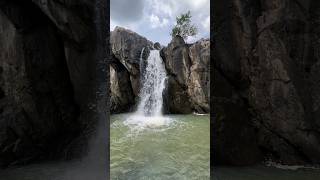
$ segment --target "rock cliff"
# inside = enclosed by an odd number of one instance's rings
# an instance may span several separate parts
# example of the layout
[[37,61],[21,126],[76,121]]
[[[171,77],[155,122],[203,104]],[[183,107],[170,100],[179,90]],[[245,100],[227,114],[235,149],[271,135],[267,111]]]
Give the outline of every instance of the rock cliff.
[[167,90],[165,96],[166,100],[165,103],[169,111],[173,113],[189,113],[193,112],[202,113],[209,113],[209,87],[210,83],[209,78],[210,71],[209,67],[210,59],[210,41],[207,39],[202,39],[192,44],[186,44],[181,37],[177,36],[168,44],[169,45],[161,50],[161,55],[165,62],[165,64],[168,74],[168,81]]
[[96,24],[95,1],[82,0],[78,1],[42,0],[29,1],[13,0],[5,0],[0,2],[0,115],[0,165],[21,164],[35,160],[48,159],[68,158],[82,154],[81,146],[85,149],[86,143],[83,137],[89,138],[88,135],[97,120],[97,110],[96,97],[104,99],[99,93],[97,79],[103,77],[96,77],[100,72],[98,59],[104,59],[98,53],[103,47],[103,43],[97,46],[101,38],[98,34],[98,30]]
[[[203,39],[193,44],[186,44],[181,37],[175,37],[167,47],[162,48],[160,52],[165,64],[166,69],[168,74],[167,85],[164,96],[165,111],[169,113],[190,113],[194,112],[205,113],[209,113],[209,77],[210,41]],[[111,37],[110,42],[114,59],[111,64],[111,112],[125,112],[129,110],[134,110],[134,104],[137,104],[140,85],[140,76],[143,71],[150,49],[156,49],[160,50],[161,47],[159,43],[153,43],[145,38],[130,30],[119,27],[116,27],[111,33]],[[117,70],[114,68],[115,64],[124,68]],[[120,77],[119,73],[123,73],[120,80],[116,77]],[[139,62],[142,55],[143,63]],[[119,83],[123,86],[120,90]],[[143,48],[143,53],[141,53]]]
[[214,141],[212,152],[216,164],[252,164],[260,161],[264,158],[270,158],[275,161],[287,164],[320,164],[320,159],[319,92],[319,62],[319,15],[320,5],[319,1],[313,0],[306,1],[272,0],[257,1],[253,0],[245,1],[232,0],[224,1],[215,1],[213,13],[215,25],[213,30],[214,34],[214,48],[213,52],[214,64],[214,87],[211,93],[211,100],[213,104],[212,113],[216,116],[213,125],[213,132],[212,137]]

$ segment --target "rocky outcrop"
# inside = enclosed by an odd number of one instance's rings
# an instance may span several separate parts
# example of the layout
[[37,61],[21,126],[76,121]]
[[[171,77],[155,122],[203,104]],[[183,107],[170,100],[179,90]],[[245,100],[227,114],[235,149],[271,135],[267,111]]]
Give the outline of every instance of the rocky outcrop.
[[[19,164],[42,159],[70,158],[82,154],[86,146],[85,138],[89,138],[89,133],[98,120],[95,116],[97,112],[96,97],[103,100],[102,94],[99,93],[97,82],[99,70],[98,65],[98,51],[103,42],[97,48],[97,27],[95,23],[95,1],[72,1],[64,2],[56,0],[48,1],[31,1],[6,0],[0,2],[0,114],[0,165]],[[74,147],[80,147],[80,142],[83,149]]]
[[168,75],[168,82],[165,93],[164,97],[166,99],[164,103],[170,113],[191,113],[192,109],[190,99],[187,92],[187,81],[190,73],[190,69],[191,63],[189,55],[189,50],[188,46],[180,36],[176,36],[168,45],[168,46],[162,49],[161,55],[165,63],[165,65]]
[[203,39],[191,45],[184,42],[183,38],[177,36],[168,44],[169,45],[161,50],[161,55],[165,62],[165,64],[168,74],[168,84],[165,96],[167,100],[165,103],[168,108],[168,111],[172,113],[189,113],[193,112],[204,113],[209,113],[209,77],[210,71],[209,67],[210,57],[210,44],[209,40],[205,40]]
[[210,92],[210,42],[207,38],[207,40],[201,40],[196,42],[189,47],[189,56],[191,61],[190,72],[189,77],[187,83],[188,89],[188,93],[191,99],[192,105],[196,112],[203,113],[208,113],[210,110],[209,104]]
[[148,50],[153,48],[153,43],[145,38],[134,32],[130,30],[121,27],[117,27],[110,33],[110,40],[112,51],[116,59],[118,59],[125,67],[129,73],[130,77],[131,85],[133,90],[134,96],[138,96],[140,85],[140,56],[143,48],[145,49],[144,52],[143,59],[146,60],[148,55]]
[[[209,72],[210,44],[209,40],[201,40],[194,44],[186,44],[181,37],[175,37],[169,45],[161,50],[161,55],[165,63],[166,69],[168,73],[167,86],[164,96],[164,101],[166,112],[173,113],[189,113],[194,112],[205,113],[209,113]],[[132,106],[138,101],[137,97],[140,87],[140,76],[145,68],[146,62],[150,49],[156,49],[160,50],[163,47],[158,43],[153,43],[145,38],[132,31],[120,27],[116,27],[114,31],[111,32],[111,45],[115,60],[113,64],[117,63],[125,68],[120,72],[111,67],[111,89],[113,90],[111,98],[112,99],[111,106],[112,112],[124,112],[129,109],[133,109]],[[114,78],[116,73],[129,73],[130,81],[128,81],[126,75],[121,76],[121,83],[125,87],[132,87],[130,88],[121,88],[124,90],[120,90],[119,85],[120,81]],[[140,62],[141,55],[143,62]],[[122,97],[125,95],[130,97]],[[143,53],[141,53],[143,48]]]
[[[111,33],[110,37],[110,41],[112,53],[112,60],[110,64],[110,80],[111,98],[110,107],[111,113],[115,113],[126,112],[133,110],[135,106],[137,101],[140,87],[140,71],[144,68],[145,62],[149,54],[149,50],[153,48],[153,43],[145,38],[136,33],[124,28],[120,27],[116,27]],[[143,62],[139,62],[142,57]]]
[[[320,5],[318,1],[288,1],[284,0],[262,1],[244,1],[231,0],[227,1],[216,1],[213,12],[215,25],[213,30],[215,34],[214,43],[214,82],[221,82],[225,85],[214,85],[212,92],[213,112],[216,116],[216,121],[212,126],[220,131],[212,133],[216,143],[213,147],[213,159],[221,159],[215,163],[240,164],[237,162],[227,161],[231,159],[223,155],[230,154],[237,156],[245,156],[249,152],[262,155],[266,158],[270,158],[281,163],[290,164],[320,163],[320,133],[318,108],[319,80],[319,59],[318,55],[319,13]],[[254,156],[254,158],[246,159],[240,159],[241,164],[250,164],[261,161],[261,156]],[[243,121],[235,131],[231,132],[227,125],[221,127],[220,124],[236,124],[240,121]],[[239,109],[239,106],[244,110],[235,118],[229,109]],[[239,136],[243,144],[231,140],[235,134]],[[235,90],[230,92],[230,87]],[[227,138],[231,141],[223,141]],[[246,142],[251,142],[250,146]]]
[[110,111],[114,113],[125,112],[129,112],[132,108],[134,105],[134,94],[132,88],[130,79],[130,75],[126,68],[117,60],[116,60],[114,56],[114,59],[110,65],[110,80],[111,84],[110,89]]
[[161,50],[161,46],[159,42],[154,43],[154,47],[153,45],[154,49]]

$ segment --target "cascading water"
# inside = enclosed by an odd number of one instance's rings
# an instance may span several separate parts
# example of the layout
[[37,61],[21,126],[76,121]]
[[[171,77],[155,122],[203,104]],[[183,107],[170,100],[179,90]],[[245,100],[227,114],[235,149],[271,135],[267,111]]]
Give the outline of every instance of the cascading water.
[[143,47],[140,55],[140,61],[139,66],[140,70],[139,68],[140,72],[140,83],[142,87],[143,78],[144,79],[143,75],[144,65],[143,55],[145,47]]
[[137,112],[141,115],[150,116],[161,116],[162,114],[162,108],[163,100],[162,93],[165,88],[166,71],[158,50],[151,50],[150,52],[149,59],[148,57],[145,73],[141,73],[143,74],[142,82],[142,86],[140,92],[140,102],[138,106]]
[[143,70],[143,62],[142,55],[144,51],[144,47],[141,52],[140,61],[140,73],[142,77],[140,78],[141,82],[141,87],[139,96],[140,100],[138,105],[137,110],[132,116],[127,119],[127,124],[137,124],[143,126],[153,126],[162,125],[166,123],[167,121],[162,115],[163,98],[162,95],[165,88],[166,72],[165,67],[160,54],[159,50],[151,50],[148,58],[145,70]]

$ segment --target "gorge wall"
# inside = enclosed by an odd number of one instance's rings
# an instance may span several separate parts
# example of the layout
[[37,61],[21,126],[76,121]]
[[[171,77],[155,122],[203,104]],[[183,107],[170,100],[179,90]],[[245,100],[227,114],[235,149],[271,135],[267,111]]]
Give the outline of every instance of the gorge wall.
[[[98,29],[96,25],[96,1],[84,0],[77,1],[43,0],[26,1],[22,0],[2,0],[0,4],[0,107],[0,166],[23,164],[44,159],[66,159],[80,156],[86,151],[88,140],[98,120],[98,106],[95,101],[99,91],[97,83],[99,70],[99,59],[105,58],[98,54],[105,47],[102,42],[103,38],[98,35]],[[103,76],[107,77],[108,73],[104,71]],[[105,99],[100,95],[99,99]]]
[[[164,110],[168,113],[193,113],[191,112],[205,113],[209,113],[209,97],[210,87],[209,78],[210,71],[209,67],[210,57],[210,43],[208,39],[203,39],[198,41],[193,44],[186,44],[182,38],[177,36],[165,47],[161,49],[160,53],[163,60],[168,74],[167,85],[164,95]],[[127,112],[134,109],[138,99],[138,95],[140,87],[140,74],[144,67],[139,66],[145,64],[150,50],[155,48],[160,50],[160,45],[157,43],[154,44],[150,41],[134,32],[117,26],[111,33],[110,41],[112,50],[112,61],[110,66],[111,98],[111,112],[116,113],[123,112]],[[140,64],[140,57],[143,47],[142,59],[144,62]]]
[[213,106],[211,114],[215,114],[212,132],[213,145],[212,154],[215,164],[244,165],[253,164],[269,158],[277,162],[288,164],[320,164],[320,90],[320,58],[319,54],[320,46],[319,42],[320,26],[320,2],[316,0],[263,0],[259,1],[253,0],[246,1],[236,0],[216,0],[213,7],[213,30],[214,34],[213,65],[213,77],[214,87],[211,93],[211,99]]

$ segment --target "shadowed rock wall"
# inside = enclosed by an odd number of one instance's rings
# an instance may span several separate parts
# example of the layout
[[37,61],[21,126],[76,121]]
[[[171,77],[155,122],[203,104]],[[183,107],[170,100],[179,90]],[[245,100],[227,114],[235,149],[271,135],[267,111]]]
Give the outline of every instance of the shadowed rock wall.
[[[308,1],[274,0],[251,1],[232,0],[224,1],[216,0],[213,11],[214,19],[214,47],[213,51],[214,63],[214,82],[218,82],[212,91],[213,112],[216,116],[213,131],[213,137],[215,141],[213,148],[213,159],[217,159],[216,164],[250,164],[261,161],[263,157],[287,164],[320,163],[320,135],[318,99],[320,91],[318,91],[319,83],[319,22],[319,2],[312,0]],[[244,157],[249,156],[248,152],[261,155],[254,156],[249,159],[245,158],[233,161],[233,157]],[[233,126],[239,124],[239,128],[230,133],[229,126]],[[230,112],[240,115],[235,118]]]
[[36,160],[46,159],[66,159],[83,155],[87,150],[88,139],[94,130],[94,126],[97,122],[96,98],[98,89],[97,80],[97,32],[95,22],[95,2],[87,0],[67,1],[52,0],[48,1],[5,0],[0,2],[0,111],[0,164],[5,166],[11,164],[21,164]]

